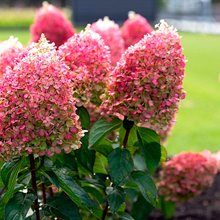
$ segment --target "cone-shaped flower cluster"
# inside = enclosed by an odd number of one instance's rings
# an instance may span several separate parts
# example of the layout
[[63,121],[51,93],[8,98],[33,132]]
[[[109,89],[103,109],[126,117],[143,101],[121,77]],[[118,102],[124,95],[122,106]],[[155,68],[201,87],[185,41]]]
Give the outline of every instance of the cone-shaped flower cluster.
[[164,163],[162,167],[162,171],[160,173],[159,181],[158,186],[160,195],[164,196],[167,201],[179,202],[187,200],[200,194],[203,190],[211,185],[217,172],[218,168],[218,164],[215,158],[209,154],[204,154],[185,152],[187,153],[182,153],[173,157],[170,161]]
[[8,40],[0,43],[0,77],[5,73],[7,65],[13,68],[16,63],[19,59],[23,50],[23,46],[22,45],[18,40],[17,38],[11,37]]
[[121,29],[123,39],[124,39],[125,44],[125,48],[127,48],[131,45],[133,45],[142,39],[144,36],[145,35],[152,32],[153,30],[153,29],[146,19],[142,16],[131,11],[130,13],[129,11],[129,17],[124,23]]
[[74,82],[73,91],[73,96],[80,100],[81,103],[86,104],[91,102],[96,105],[99,105],[101,101],[99,96],[103,93],[106,86],[106,78],[109,73],[111,69],[111,59],[110,54],[109,47],[105,45],[103,40],[100,35],[92,31],[88,25],[85,31],[75,35],[70,38],[64,45],[60,46],[58,51],[60,56],[64,59],[65,63],[69,66],[72,72],[73,84]]
[[103,96],[104,101],[101,107],[103,116],[108,115],[114,115],[122,119],[126,116],[130,120],[143,124],[160,134],[169,129],[174,120],[174,117],[177,110],[179,101],[185,97],[185,94],[182,89],[182,82],[184,75],[185,59],[183,54],[179,36],[177,32],[165,22],[161,21],[158,30],[149,35],[146,35],[143,40],[131,47],[125,52],[110,76],[107,95]]
[[91,29],[100,35],[103,39],[105,43],[105,44],[109,46],[111,53],[111,57],[113,65],[114,64],[119,60],[121,56],[124,51],[124,40],[123,40],[119,26],[115,22],[111,20],[107,17],[106,16],[103,20],[101,19],[91,25]]
[[33,153],[39,155],[45,155],[50,156],[56,153],[60,153],[62,149],[67,153],[80,147],[80,139],[83,135],[80,123],[79,118],[76,114],[75,101],[72,96],[72,91],[70,83],[69,69],[58,56],[54,44],[49,44],[43,36],[38,43],[33,43],[28,47],[24,58],[12,69],[8,68],[4,76],[0,82],[0,157],[7,159],[14,155],[29,154]]
[[35,20],[31,27],[31,33],[32,41],[36,42],[40,39],[42,32],[50,42],[54,42],[57,47],[58,47],[68,40],[68,38],[72,36],[75,32],[74,28],[70,21],[65,18],[65,17],[59,9],[54,6],[49,4],[46,2],[44,2],[43,5],[36,14]]

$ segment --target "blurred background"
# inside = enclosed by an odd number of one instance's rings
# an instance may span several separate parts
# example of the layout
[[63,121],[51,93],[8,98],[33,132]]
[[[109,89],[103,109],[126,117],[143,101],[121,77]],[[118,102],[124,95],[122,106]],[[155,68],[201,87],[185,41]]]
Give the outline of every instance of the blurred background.
[[[165,19],[179,30],[181,36],[185,55],[187,60],[186,75],[184,82],[184,88],[187,93],[187,97],[181,104],[177,117],[177,122],[170,137],[167,140],[166,146],[170,154],[188,150],[197,151],[208,149],[214,152],[220,149],[220,0],[144,0],[79,0],[57,0],[48,2],[60,7],[65,14],[75,25],[78,31],[82,30],[87,23],[91,23],[107,15],[121,25],[127,18],[128,11],[132,10],[146,17],[152,25],[156,24],[160,19]],[[17,37],[23,44],[27,45],[30,39],[29,27],[33,23],[36,11],[42,4],[42,0],[0,0],[0,41],[7,40],[10,35]]]

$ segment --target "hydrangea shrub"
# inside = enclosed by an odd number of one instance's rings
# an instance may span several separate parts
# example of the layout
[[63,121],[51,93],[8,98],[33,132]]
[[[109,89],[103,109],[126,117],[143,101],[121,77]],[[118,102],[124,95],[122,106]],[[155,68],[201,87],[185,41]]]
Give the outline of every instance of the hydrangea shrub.
[[111,20],[107,17],[104,17],[104,19],[100,19],[92,24],[91,27],[92,30],[100,35],[103,39],[106,45],[109,46],[111,53],[111,59],[113,64],[117,64],[116,63],[121,57],[122,53],[123,53],[125,48],[124,43],[124,41],[122,37],[121,31],[118,24]]
[[160,176],[158,186],[160,195],[164,196],[167,201],[178,202],[185,201],[196,196],[200,194],[213,183],[214,178],[218,170],[218,164],[216,159],[210,154],[193,153],[189,152],[184,152],[174,156],[171,160],[164,163],[162,167],[162,171],[160,172]]
[[151,33],[153,30],[153,29],[146,19],[142,16],[140,14],[136,14],[136,13],[132,11],[128,13],[128,18],[124,23],[121,28],[122,37],[123,37],[125,44],[125,48],[127,48],[132,45],[133,45],[139,41],[144,37],[144,35]]
[[[64,34],[67,23],[56,9],[47,4],[45,22],[58,22],[56,30],[48,24],[36,23],[31,29],[48,28],[49,36],[45,30],[47,39],[43,36],[23,49],[22,56],[16,55],[16,63],[6,67],[0,83],[0,158],[6,161],[1,168],[1,179],[4,186],[0,200],[1,207],[4,211],[3,219],[12,219],[16,216],[20,219],[98,219],[102,220],[111,219],[132,219],[141,220],[146,219],[151,209],[158,206],[159,199],[156,186],[152,176],[159,165],[166,160],[166,149],[160,145],[160,139],[172,126],[180,101],[185,95],[182,86],[184,74],[185,61],[179,36],[175,29],[162,21],[158,30],[154,31],[123,53],[121,59],[116,65],[112,62],[111,45],[107,46],[102,37],[88,26],[86,30],[72,36],[62,45],[58,48],[49,42],[58,40],[57,46],[61,44],[59,33],[52,32],[62,29]],[[111,22],[106,27],[111,32],[111,27],[118,31],[118,26]]]
[[46,2],[44,2],[42,7],[37,11],[34,22],[30,28],[31,36],[31,40],[34,42],[38,42],[38,41],[43,33],[50,42],[54,42],[57,47],[58,47],[67,41],[67,39],[71,37],[76,32],[73,25],[72,25],[70,21],[66,19],[66,18],[60,10],[54,6]]
[[81,104],[86,104],[91,103],[95,105],[99,106],[101,102],[100,97],[104,92],[106,85],[107,80],[111,70],[111,59],[109,47],[105,45],[104,41],[99,34],[91,30],[89,25],[85,30],[71,37],[64,45],[60,46],[58,51],[61,58],[65,61],[66,65],[70,68],[73,81],[73,96],[77,98]]
[[145,36],[142,40],[133,46],[128,48],[110,75],[107,87],[107,93],[103,97],[103,102],[101,108],[103,112],[103,117],[107,112],[107,115],[114,115],[123,120],[125,115],[130,120],[132,120],[154,130],[164,138],[165,138],[175,120],[175,115],[178,108],[179,101],[185,97],[185,93],[182,87],[182,83],[184,75],[185,61],[179,36],[175,29],[163,21],[158,25],[158,29],[150,34]]
[[0,83],[0,110],[1,114],[0,121],[0,156],[6,160],[16,155],[29,154],[44,155],[51,156],[55,153],[61,153],[62,148],[67,152],[80,147],[80,140],[83,134],[80,124],[79,118],[76,114],[76,102],[73,98],[70,83],[70,76],[68,67],[62,61],[57,54],[54,46],[48,43],[43,36],[38,43],[33,43],[26,49],[26,53],[23,59],[12,68],[8,68]]

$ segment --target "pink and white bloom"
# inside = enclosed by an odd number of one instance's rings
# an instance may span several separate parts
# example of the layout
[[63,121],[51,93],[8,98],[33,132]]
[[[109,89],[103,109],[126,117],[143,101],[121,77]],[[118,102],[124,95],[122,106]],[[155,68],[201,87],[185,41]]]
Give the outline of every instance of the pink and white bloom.
[[81,104],[86,104],[90,103],[94,104],[98,106],[101,102],[100,97],[104,92],[106,85],[107,78],[111,69],[111,59],[109,47],[105,45],[105,44],[101,36],[90,29],[89,25],[86,30],[72,36],[64,45],[60,46],[58,52],[60,56],[69,67],[71,71],[73,83],[73,96],[78,99]]
[[128,13],[128,18],[124,23],[121,29],[123,39],[124,39],[125,44],[125,48],[127,48],[132,45],[133,45],[142,39],[144,36],[145,35],[152,32],[153,30],[153,29],[146,19],[142,16],[140,14],[136,14],[136,13],[132,11]]
[[106,45],[109,46],[111,53],[111,59],[113,64],[117,64],[115,63],[119,60],[121,56],[124,51],[124,41],[122,37],[120,29],[118,24],[111,20],[107,17],[104,17],[104,19],[100,19],[92,24],[91,27],[92,30],[100,35],[103,39]]
[[185,96],[182,86],[184,75],[185,61],[179,36],[175,29],[163,21],[161,21],[157,30],[146,36],[138,43],[128,48],[110,75],[107,87],[108,91],[103,97],[103,103],[101,106],[103,116],[110,115],[118,117],[123,120],[125,116],[130,120],[136,123],[154,130],[162,136],[171,126],[174,122],[179,103]]
[[68,153],[73,149],[77,149],[81,147],[80,139],[84,135],[77,115],[75,106],[76,102],[72,96],[71,78],[69,73],[69,69],[59,57],[54,45],[48,43],[46,38],[42,37],[38,43],[32,43],[26,50],[25,56],[13,68],[8,68],[0,83],[0,157],[6,160],[16,155],[29,154],[36,154],[40,156],[45,155],[50,156],[59,153],[63,150]]
[[13,68],[16,63],[18,62],[22,52],[24,50],[23,46],[18,40],[18,39],[12,36],[9,39],[0,43],[0,78],[6,72],[6,68],[9,66],[9,67]]
[[71,23],[58,8],[46,2],[44,2],[42,7],[37,11],[35,18],[35,20],[30,29],[31,33],[31,37],[33,42],[37,42],[40,39],[42,32],[50,42],[54,42],[57,47],[61,45],[76,32],[73,25]]
[[170,160],[163,164],[162,169],[160,173],[158,185],[159,193],[162,197],[163,195],[167,201],[178,202],[185,201],[198,195],[202,193],[202,191],[211,185],[218,170],[218,165],[217,160],[210,154],[185,152],[179,154],[175,156]]

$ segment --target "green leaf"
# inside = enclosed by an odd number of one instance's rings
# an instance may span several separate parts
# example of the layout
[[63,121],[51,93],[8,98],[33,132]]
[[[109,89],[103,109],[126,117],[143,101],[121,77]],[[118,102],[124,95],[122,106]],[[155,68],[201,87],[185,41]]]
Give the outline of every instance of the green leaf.
[[157,202],[157,190],[155,185],[152,179],[149,175],[148,173],[141,171],[135,171],[131,173],[132,178],[137,185],[142,195],[146,200],[146,201],[150,203],[151,205],[156,206]]
[[100,153],[107,157],[112,151],[113,149],[112,144],[113,146],[113,142],[109,141],[111,140],[105,139],[101,139],[97,144],[90,148],[90,149],[94,149],[95,151]]
[[90,117],[88,112],[86,108],[82,106],[81,107],[77,107],[77,111],[76,112],[77,114],[80,118],[81,124],[83,129],[88,129],[90,125]]
[[107,165],[108,165],[108,161],[106,157],[99,153],[96,153],[96,157],[94,167],[93,169],[94,173],[106,174],[108,173],[106,169]]
[[167,151],[165,147],[161,145],[161,154],[160,163],[158,164],[161,164],[167,160]]
[[126,209],[126,205],[125,202],[123,203],[122,204],[117,211],[118,213],[123,212],[124,213]]
[[135,154],[133,158],[135,168],[138,170],[146,171],[147,169],[145,160],[142,155],[138,154]]
[[125,199],[125,195],[124,191],[121,187],[117,187],[113,188],[114,187],[108,187],[106,190],[107,196],[108,196],[107,200],[108,198],[108,204],[109,202],[110,209],[113,214],[121,207],[122,203],[124,203]]
[[127,213],[123,213],[121,216],[121,219],[124,220],[136,220],[134,218]]
[[[137,135],[137,127],[134,125],[131,129],[129,133],[128,141],[127,143],[127,147],[134,147],[138,140]],[[122,145],[125,135],[126,131],[124,127],[122,126],[119,131],[119,141],[121,145]]]
[[24,186],[28,185],[30,183],[31,179],[31,174],[29,170],[24,171],[26,172],[20,172],[18,178],[17,177],[17,182],[18,182]]
[[155,142],[160,144],[160,138],[158,134],[154,131],[150,129],[142,127],[137,127],[137,132],[139,135],[139,141],[141,138],[142,142],[149,143]]
[[137,200],[133,205],[131,212],[132,216],[136,217],[135,218],[135,220],[140,220],[147,219],[147,218],[150,214],[154,208],[151,204],[146,201],[142,195],[139,195]]
[[11,173],[16,165],[16,162],[12,161],[10,162],[8,162],[4,163],[2,167],[1,168],[1,178],[3,182],[4,186],[8,187],[7,186],[10,178]]
[[141,151],[143,156],[145,160],[145,162],[150,173],[153,174],[158,166],[160,162],[161,156],[161,145],[157,143],[153,142],[151,143],[144,143],[144,145],[141,145]]
[[154,172],[159,164],[160,163],[161,155],[161,147],[159,141],[159,137],[155,132],[151,130],[146,128],[142,128],[138,127],[137,133],[139,145],[142,154],[144,158],[148,169],[150,173],[154,173]]
[[[72,170],[78,171],[77,170],[77,165],[75,155],[71,153],[69,154],[67,154],[63,152],[60,154],[54,155],[52,159],[54,162],[50,161],[57,167],[66,167]],[[48,159],[44,162],[48,163],[48,160],[51,160],[47,158]]]
[[87,132],[84,137],[81,140],[82,144],[80,148],[81,149],[75,150],[75,154],[77,158],[77,161],[86,169],[90,172],[93,173],[93,168],[95,161],[95,151],[93,150],[88,149],[89,134]]
[[163,214],[165,219],[172,219],[173,215],[174,216],[176,209],[176,204],[173,202],[167,201],[163,198],[165,197],[160,197],[160,202],[161,210]]
[[103,204],[105,199],[104,200],[104,195],[101,190],[97,187],[93,185],[89,184],[91,185],[84,186],[83,188],[93,199],[97,200],[100,205]]
[[5,205],[1,204],[0,207],[0,215],[2,220],[6,219],[5,218]]
[[49,171],[44,171],[43,169],[39,169],[41,170],[38,170],[38,173],[42,175],[47,178],[50,182],[50,183],[54,184],[57,188],[61,188],[60,187],[59,181],[57,177],[54,173],[55,172]]
[[118,185],[122,182],[129,176],[132,171],[134,167],[133,160],[132,160],[130,152],[126,149],[116,148],[109,154],[108,158],[109,168],[109,172],[112,180],[114,184]]
[[20,193],[21,192],[17,193],[10,199],[5,208],[5,219],[12,220],[20,220],[25,219],[26,216],[28,211],[31,207],[32,204],[35,199],[36,198],[34,194],[28,194]]
[[104,119],[101,119],[94,124],[91,129],[89,137],[89,148],[90,148],[96,144],[106,135],[114,130],[118,128],[122,125],[122,121],[116,118],[111,121],[112,122],[108,122]]
[[1,201],[0,203],[2,203],[6,204],[12,196],[13,196],[16,183],[18,174],[22,166],[23,161],[21,160],[23,159],[20,160],[15,164],[13,169],[11,173],[10,172],[10,176],[7,187],[7,190],[3,197],[2,196]]
[[54,214],[56,215],[52,217],[55,217],[61,218],[64,220],[80,220],[82,219],[80,215],[78,207],[74,204],[72,200],[71,200],[63,193],[58,193],[60,194],[56,194],[54,197],[50,197],[46,205],[52,215]]
[[95,205],[84,189],[78,185],[76,181],[70,176],[69,176],[67,171],[66,170],[61,168],[59,169],[57,169],[53,168],[53,170],[56,175],[58,179],[59,183],[60,186],[63,190],[75,204],[80,207],[82,206],[86,207],[91,210],[91,209],[95,207]]

